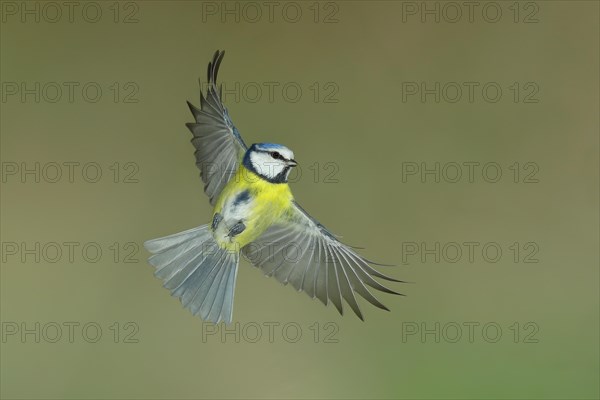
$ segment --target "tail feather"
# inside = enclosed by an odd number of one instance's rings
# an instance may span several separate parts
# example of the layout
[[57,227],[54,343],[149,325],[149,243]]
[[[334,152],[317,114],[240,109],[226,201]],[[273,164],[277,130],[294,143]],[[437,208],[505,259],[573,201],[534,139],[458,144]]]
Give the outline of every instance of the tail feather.
[[156,268],[155,275],[164,282],[164,287],[170,290],[172,295],[180,299],[184,307],[191,311],[195,315],[199,315],[203,320],[217,323],[222,320],[230,324],[232,320],[234,291],[239,261],[239,253],[221,248],[215,242],[208,224],[182,232],[161,238],[150,240],[144,243],[145,248],[153,254],[149,259],[149,263]]
[[235,269],[230,269],[226,286],[224,294],[223,302],[220,308],[229,312],[229,314],[222,315],[226,321],[232,321],[232,316],[234,296],[234,291],[236,283],[237,273],[237,268],[233,268]]
[[221,258],[214,265],[207,267],[210,271],[202,283],[198,287],[194,296],[190,310],[194,315],[199,315],[200,309],[204,302],[210,290],[214,283],[215,278],[217,274],[222,267],[223,261],[223,256],[221,253]]
[[217,293],[216,292],[212,302],[210,306],[207,319],[209,320],[213,319],[218,318],[223,305],[223,299],[226,292],[226,287],[229,271],[225,269],[222,269],[222,273],[219,282],[219,288],[224,288]]
[[200,307],[199,312],[201,316],[207,320],[210,315],[211,309],[214,303],[218,293],[224,292],[221,285],[222,277],[226,269],[221,266],[216,272],[213,280],[210,285],[207,289],[206,294]]
[[144,245],[149,252],[154,253],[158,253],[163,251],[167,249],[180,244],[188,240],[193,237],[199,236],[199,234],[210,234],[210,232],[204,228],[208,227],[204,225],[164,237],[159,238],[146,241]]
[[[162,264],[155,265],[157,268],[154,275],[165,282],[165,287],[169,289],[174,289],[170,286],[175,283],[174,281],[177,275],[182,275],[186,272],[192,273],[195,269],[197,264],[195,260],[200,257],[201,259],[205,257],[201,253],[201,246],[195,246],[185,249],[183,245],[180,253],[175,252],[175,254],[169,255],[170,259]],[[157,256],[163,256],[161,253]],[[150,260],[151,263],[156,260]]]

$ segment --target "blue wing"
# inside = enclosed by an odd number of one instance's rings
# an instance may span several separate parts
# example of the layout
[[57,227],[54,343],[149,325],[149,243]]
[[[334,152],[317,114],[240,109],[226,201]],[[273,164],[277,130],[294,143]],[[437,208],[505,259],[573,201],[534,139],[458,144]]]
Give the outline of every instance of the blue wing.
[[391,281],[402,282],[383,274],[371,267],[373,263],[358,255],[353,249],[337,240],[336,237],[295,202],[288,213],[272,226],[255,241],[246,246],[242,250],[247,259],[256,266],[262,269],[267,276],[273,276],[284,284],[290,284],[299,291],[303,291],[313,298],[317,298],[326,306],[330,300],[343,315],[342,299],[344,299],[359,318],[364,319],[354,293],[358,294],[377,307],[388,310],[367,288],[366,285],[383,292],[399,294],[376,281],[373,276]]
[[201,177],[205,185],[204,190],[210,200],[210,204],[214,205],[219,195],[227,183],[235,173],[241,159],[247,148],[239,132],[235,127],[228,113],[221,100],[221,86],[217,87],[217,74],[224,55],[224,51],[217,51],[209,64],[207,73],[208,87],[205,97],[200,91],[200,110],[188,102],[191,111],[195,118],[195,122],[186,124],[194,136],[191,141],[195,148],[196,165],[200,170]]

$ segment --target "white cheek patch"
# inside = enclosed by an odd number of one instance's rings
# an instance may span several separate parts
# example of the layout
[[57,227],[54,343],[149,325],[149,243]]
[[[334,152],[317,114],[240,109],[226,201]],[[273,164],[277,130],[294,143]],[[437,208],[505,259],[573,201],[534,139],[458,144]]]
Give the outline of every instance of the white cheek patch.
[[258,174],[266,177],[272,179],[276,177],[282,172],[285,167],[283,163],[273,159],[269,154],[265,153],[257,152],[250,154],[250,160],[254,168]]

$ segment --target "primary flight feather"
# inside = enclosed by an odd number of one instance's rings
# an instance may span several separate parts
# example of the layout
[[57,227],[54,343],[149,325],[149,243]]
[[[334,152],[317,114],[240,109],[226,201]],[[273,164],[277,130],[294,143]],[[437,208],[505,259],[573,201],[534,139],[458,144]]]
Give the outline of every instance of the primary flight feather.
[[214,209],[211,223],[183,232],[145,242],[145,248],[153,254],[148,261],[156,268],[155,274],[186,308],[206,321],[231,323],[237,272],[241,252],[254,265],[284,284],[288,284],[327,305],[330,300],[343,315],[343,298],[360,319],[364,319],[355,295],[359,295],[377,307],[388,310],[370,291],[367,286],[388,293],[398,294],[379,283],[374,277],[400,282],[375,270],[370,262],[342,243],[296,203],[287,182],[291,169],[297,165],[292,151],[283,145],[268,143],[257,143],[247,147],[221,101],[221,90],[217,86],[217,74],[224,55],[224,51],[217,51],[208,66],[206,96],[200,92],[200,109],[187,102],[196,122],[186,124],[193,134],[192,143],[195,148],[196,163],[204,183],[204,189]]

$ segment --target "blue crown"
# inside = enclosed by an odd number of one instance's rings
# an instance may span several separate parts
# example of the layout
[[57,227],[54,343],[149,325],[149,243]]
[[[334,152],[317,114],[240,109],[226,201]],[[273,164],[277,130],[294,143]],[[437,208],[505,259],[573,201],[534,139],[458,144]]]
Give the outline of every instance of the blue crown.
[[259,151],[263,150],[264,151],[268,151],[280,149],[285,148],[285,146],[279,144],[271,143],[256,143],[251,146],[249,150],[255,150]]

